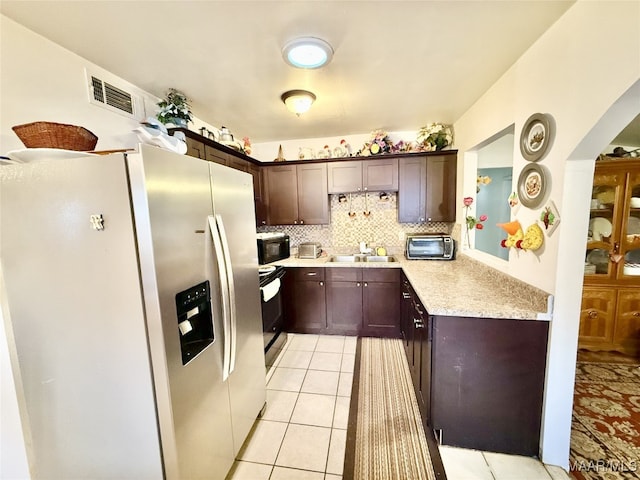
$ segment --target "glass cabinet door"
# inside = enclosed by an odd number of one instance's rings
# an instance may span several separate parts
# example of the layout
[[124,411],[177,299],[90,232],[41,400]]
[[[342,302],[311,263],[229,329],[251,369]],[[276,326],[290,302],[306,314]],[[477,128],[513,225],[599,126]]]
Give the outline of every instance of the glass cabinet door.
[[605,281],[612,279],[616,274],[615,255],[619,253],[620,244],[615,231],[618,209],[622,207],[622,199],[625,177],[625,172],[595,173],[591,200],[589,225],[584,272],[592,280],[601,279]]
[[624,201],[623,227],[622,232],[621,250],[624,260],[620,265],[622,278],[627,279],[631,281],[636,280],[640,283],[640,173],[630,173],[627,180],[626,197]]

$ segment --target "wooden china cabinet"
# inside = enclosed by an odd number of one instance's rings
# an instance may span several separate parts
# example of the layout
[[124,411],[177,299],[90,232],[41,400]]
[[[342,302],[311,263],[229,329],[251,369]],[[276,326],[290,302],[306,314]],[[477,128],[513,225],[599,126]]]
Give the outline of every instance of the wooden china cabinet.
[[640,203],[640,159],[617,159],[606,157],[596,163],[593,185],[588,239],[586,244],[585,271],[579,335],[579,349],[615,351],[636,356],[640,353]]

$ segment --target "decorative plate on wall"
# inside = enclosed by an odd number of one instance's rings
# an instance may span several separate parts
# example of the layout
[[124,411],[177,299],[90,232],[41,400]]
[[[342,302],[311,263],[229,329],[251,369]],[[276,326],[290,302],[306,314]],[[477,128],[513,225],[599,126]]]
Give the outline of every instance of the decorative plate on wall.
[[547,204],[542,211],[540,215],[540,220],[543,224],[545,233],[550,236],[556,228],[560,222],[560,217],[557,208],[554,203],[551,199]]
[[520,136],[520,149],[524,158],[529,161],[536,162],[542,159],[549,148],[552,137],[552,127],[549,115],[537,113],[529,117],[525,123]]
[[520,174],[518,181],[518,196],[521,204],[532,209],[539,207],[542,203],[545,197],[546,191],[548,184],[547,176],[543,167],[535,163],[531,163],[526,165]]

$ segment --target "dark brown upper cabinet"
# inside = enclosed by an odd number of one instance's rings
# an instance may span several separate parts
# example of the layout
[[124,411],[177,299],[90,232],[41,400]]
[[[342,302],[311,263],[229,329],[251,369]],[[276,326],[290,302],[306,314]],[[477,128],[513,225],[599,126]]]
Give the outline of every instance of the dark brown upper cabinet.
[[330,223],[329,200],[327,189],[327,165],[323,163],[313,163],[306,165],[293,165],[271,166],[265,167],[266,204],[268,225],[283,225],[326,224]]
[[398,158],[385,158],[382,159],[332,162],[328,164],[328,194],[347,193],[369,191],[398,191]]
[[398,222],[403,223],[446,222],[455,222],[456,178],[457,172],[455,151],[454,154],[449,154],[399,158]]

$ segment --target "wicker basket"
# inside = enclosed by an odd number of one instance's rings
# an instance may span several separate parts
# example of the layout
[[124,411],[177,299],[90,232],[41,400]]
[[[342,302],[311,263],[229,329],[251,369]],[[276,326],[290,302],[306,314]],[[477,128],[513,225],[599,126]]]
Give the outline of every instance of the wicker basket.
[[88,130],[83,127],[58,123],[41,121],[11,127],[27,148],[52,148],[79,151],[89,151],[94,150],[98,140],[98,137]]

